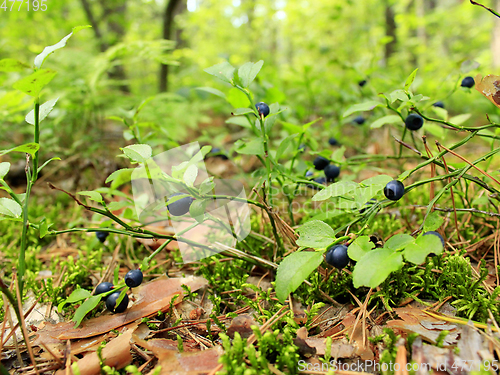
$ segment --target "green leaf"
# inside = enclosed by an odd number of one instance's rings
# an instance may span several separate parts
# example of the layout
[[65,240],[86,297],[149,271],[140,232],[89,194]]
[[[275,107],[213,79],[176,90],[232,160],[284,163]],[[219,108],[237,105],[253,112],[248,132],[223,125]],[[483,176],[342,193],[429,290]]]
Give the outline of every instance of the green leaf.
[[81,191],[77,193],[77,194],[89,197],[90,200],[95,201],[99,203],[101,203],[103,202],[103,198],[101,194],[95,191]]
[[413,242],[414,242],[414,238],[411,236],[407,234],[397,234],[389,239],[385,244],[384,247],[385,248],[395,251],[403,249],[408,245]]
[[49,226],[46,220],[44,219],[39,225],[39,232],[40,238],[44,238],[47,234],[48,232]]
[[54,157],[48,160],[42,165],[38,168],[38,172],[39,172],[47,165],[51,162],[57,160],[62,160],[58,157]]
[[369,101],[367,102],[353,105],[346,110],[343,115],[344,118],[352,114],[353,113],[361,111],[373,110],[375,107],[382,106],[381,102],[375,101]]
[[76,311],[74,316],[72,320],[75,322],[75,328],[79,326],[84,317],[98,305],[101,299],[101,296],[97,295],[99,296],[92,296],[88,298],[85,302],[80,305]]
[[448,117],[448,111],[445,109],[440,107],[432,106],[432,109],[436,114],[439,118],[446,121],[446,120]]
[[[52,110],[57,102],[59,98],[57,98],[52,100],[48,101],[40,106],[39,113],[39,122],[43,121]],[[34,110],[32,110],[26,115],[25,120],[26,122],[32,125],[35,125],[34,112]]]
[[375,288],[385,281],[391,273],[400,269],[403,265],[403,258],[401,254],[390,249],[383,248],[381,249],[376,249],[369,252],[356,263],[353,272],[353,282],[355,289],[363,286]]
[[449,121],[451,123],[455,125],[460,125],[468,120],[471,116],[471,114],[462,114],[450,118]]
[[323,222],[318,220],[313,220],[306,223],[298,228],[298,232],[300,236],[296,242],[298,246],[312,248],[317,249],[321,249],[325,248],[331,244],[336,240],[334,230],[330,226]]
[[373,185],[385,187],[385,185],[394,179],[391,176],[387,175],[378,175],[361,181],[361,184],[367,186],[373,186]]
[[214,88],[208,87],[196,87],[195,90],[207,92],[220,97],[224,99],[226,99],[226,95],[221,91]]
[[0,179],[3,179],[7,174],[10,168],[10,166],[11,164],[7,162],[1,162],[0,165]]
[[226,123],[238,125],[247,128],[251,128],[251,125],[246,117],[242,116],[235,116],[237,117],[232,117],[228,119],[225,121]]
[[398,178],[398,180],[403,181],[410,176],[411,172],[411,170],[407,169],[409,170],[404,171]]
[[426,218],[424,224],[424,230],[425,232],[430,231],[435,231],[442,225],[444,221],[437,211],[434,211],[429,214]]
[[247,108],[238,108],[232,112],[232,115],[237,116],[248,114],[255,114],[255,112],[253,109]]
[[408,77],[405,82],[405,86],[404,87],[407,92],[411,85],[413,83],[417,73],[418,69],[417,67]]
[[473,60],[466,60],[464,61],[463,61],[460,67],[460,72],[463,74],[469,73],[471,71],[477,69],[480,65],[479,63]]
[[299,125],[294,124],[283,121],[281,121],[284,131],[285,129],[289,134],[302,133],[303,131],[303,127]]
[[289,294],[295,291],[303,282],[321,263],[323,259],[323,252],[294,252],[283,259],[279,265],[277,270],[276,285],[276,295],[280,302],[284,303]]
[[288,136],[283,140],[282,140],[276,152],[276,154],[275,159],[278,160],[284,153],[292,143],[293,139],[297,137],[298,134],[293,134]]
[[422,235],[416,239],[414,243],[408,245],[405,249],[403,253],[406,260],[415,264],[421,264],[425,262],[427,256],[432,253],[439,256],[443,251],[443,246],[441,241],[439,237],[435,235]]
[[108,204],[107,205],[107,209],[110,211],[116,211],[131,206],[131,203],[127,200],[123,200],[119,201],[113,201]]
[[378,119],[378,120],[375,121],[369,126],[373,129],[379,128],[384,125],[387,124],[391,124],[403,122],[399,116],[395,115],[389,115]]
[[29,143],[22,145],[6,150],[4,150],[0,151],[0,156],[4,155],[11,152],[16,152],[27,153],[33,156],[39,149],[39,144],[35,143]]
[[430,134],[440,139],[444,139],[446,135],[446,133],[445,129],[438,125],[433,123],[427,122],[424,127],[425,132]]
[[200,195],[213,194],[213,191],[215,187],[215,184],[212,177],[209,178],[203,181],[199,188],[199,191]]
[[52,70],[46,69],[40,69],[32,74],[17,81],[13,85],[13,87],[29,95],[34,97],[38,97],[42,89],[53,79],[57,72]]
[[67,40],[74,34],[83,29],[91,27],[90,25],[85,25],[87,26],[80,26],[74,27],[71,33],[66,36],[57,43],[54,45],[45,47],[41,54],[40,54],[35,58],[34,63],[37,68],[41,68],[42,65],[45,60],[48,56],[49,55],[55,51],[62,48],[66,45]]
[[21,217],[22,213],[22,208],[17,202],[12,199],[8,198],[0,198],[0,214],[12,217],[17,218]]
[[229,62],[225,61],[225,62],[220,63],[206,69],[204,71],[218,78],[223,81],[228,83],[232,83],[234,79],[234,73],[235,69]]
[[384,246],[384,248],[396,251],[399,250],[403,249],[415,240],[413,237],[408,234],[402,233],[395,235],[388,239]]
[[332,197],[344,196],[350,193],[355,190],[360,185],[355,182],[351,181],[340,181],[329,185],[329,186],[317,193],[312,197],[312,201],[320,201],[328,199]]
[[353,241],[348,247],[348,252],[349,258],[353,260],[358,261],[375,247],[374,243],[370,241],[370,236],[360,236]]
[[330,160],[334,163],[338,164],[342,164],[344,162],[345,158],[344,159],[344,154],[346,150],[345,146],[342,146],[338,148],[331,154]]
[[62,312],[62,308],[65,304],[69,304],[81,301],[86,299],[91,296],[91,292],[87,290],[77,287],[65,301],[61,302],[58,306],[58,312]]
[[241,66],[238,71],[238,75],[240,79],[240,81],[243,87],[248,87],[253,81],[261,69],[265,61],[261,60],[255,63],[249,62],[248,62]]
[[13,72],[22,71],[25,69],[30,68],[30,66],[19,61],[11,58],[6,58],[1,60],[0,61],[0,71],[7,72]]
[[193,186],[194,183],[198,175],[198,169],[196,165],[192,164],[190,165],[189,165],[184,173],[183,177],[183,181],[189,186]]
[[247,142],[241,141],[236,142],[235,144],[238,148],[237,147],[236,151],[241,154],[254,155],[264,155],[264,146],[261,138],[254,138]]
[[116,171],[109,175],[105,182],[106,183],[112,183],[111,186],[113,188],[117,188],[117,187],[122,185],[123,184],[131,181],[131,178],[132,172],[136,169],[132,168],[124,168]]
[[[249,101],[248,97],[240,90],[236,88],[231,88],[228,93],[226,100],[235,108],[242,109],[239,107],[249,107],[251,104]],[[244,109],[248,110],[248,108]]]
[[404,90],[398,89],[396,90],[395,90],[389,94],[389,99],[391,104],[393,103],[397,100],[399,100],[403,102],[407,102],[409,100],[408,96]]
[[138,163],[144,163],[152,157],[152,149],[150,145],[144,144],[136,144],[121,148],[121,149],[126,156],[133,162]]

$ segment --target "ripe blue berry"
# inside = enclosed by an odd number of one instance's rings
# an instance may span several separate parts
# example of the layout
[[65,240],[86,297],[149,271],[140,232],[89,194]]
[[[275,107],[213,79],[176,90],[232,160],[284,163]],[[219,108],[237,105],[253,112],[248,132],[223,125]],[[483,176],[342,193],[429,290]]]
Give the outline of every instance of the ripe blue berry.
[[321,156],[317,156],[313,162],[313,164],[316,170],[321,170],[326,169],[324,168],[330,164],[329,160]]
[[353,119],[353,122],[359,125],[360,125],[364,124],[365,120],[366,119],[362,116],[357,116],[357,117]]
[[475,82],[473,78],[474,77],[468,76],[462,80],[461,85],[463,87],[472,88],[475,84]]
[[441,234],[435,231],[429,231],[423,234],[424,235],[436,235],[440,240],[444,248],[445,245],[445,243],[444,239],[441,235]]
[[339,143],[338,142],[335,138],[332,137],[328,139],[330,140],[328,141],[331,146],[335,146]]
[[108,296],[106,300],[106,306],[109,311],[113,313],[121,313],[125,311],[128,306],[129,301],[129,297],[126,294],[118,306],[116,306],[116,304],[117,300],[121,293],[120,291],[116,291]]
[[434,103],[433,106],[435,107],[439,107],[444,109],[445,107],[443,102],[442,101],[438,101]]
[[334,245],[328,249],[325,258],[326,262],[331,265],[337,268],[337,269],[341,269],[347,266],[350,260],[348,256],[348,250],[347,246],[343,245]]
[[264,117],[268,116],[270,112],[270,108],[269,107],[266,103],[262,102],[260,102],[255,105],[257,110],[260,115]]
[[[168,210],[171,215],[176,216],[181,216],[189,212],[189,209],[191,205],[194,200],[191,196],[185,196],[185,197],[175,201],[167,205]],[[177,196],[183,195],[187,195],[184,193],[174,193],[170,198]]]
[[405,189],[403,183],[398,180],[395,180],[388,182],[384,189],[384,194],[388,200],[389,199],[395,201],[399,200],[404,195]]
[[96,236],[101,243],[104,243],[109,234],[109,232],[104,232],[98,231],[94,233],[96,233]]
[[103,282],[99,284],[98,284],[95,290],[95,293],[93,294],[97,295],[102,294],[108,292],[113,289],[113,284],[109,282]]
[[367,82],[367,80],[360,80],[362,81],[358,82],[358,85],[361,87],[365,86]]
[[415,131],[416,130],[420,129],[423,125],[424,121],[422,117],[419,115],[414,113],[410,113],[405,120],[405,124],[407,128],[407,129]]
[[[313,181],[319,184],[325,185],[327,181],[325,177],[319,177],[312,180]],[[321,189],[315,185],[311,184],[307,184],[307,186],[313,189],[317,190]]]
[[340,172],[340,168],[338,166],[331,164],[330,164],[325,167],[324,172],[327,179],[327,181],[332,181],[339,176]]
[[137,287],[142,283],[143,279],[143,274],[141,270],[139,269],[135,269],[127,272],[125,276],[125,282],[128,287],[132,288]]
[[313,176],[314,174],[313,172],[309,170],[309,171],[306,172],[305,177],[308,178]]

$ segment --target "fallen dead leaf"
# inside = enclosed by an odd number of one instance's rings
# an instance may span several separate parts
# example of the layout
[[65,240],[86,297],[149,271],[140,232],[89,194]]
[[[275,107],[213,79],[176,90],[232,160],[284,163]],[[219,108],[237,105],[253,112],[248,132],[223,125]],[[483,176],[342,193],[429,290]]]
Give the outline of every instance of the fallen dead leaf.
[[[158,366],[162,366],[160,374],[171,375],[204,375],[208,373],[219,365],[218,361],[223,352],[222,347],[217,347],[201,351],[186,351],[179,353],[176,343],[172,340],[160,339],[153,339],[155,340],[143,341],[136,343],[151,351],[158,358],[159,362]],[[171,346],[175,343],[175,347]]]
[[252,316],[245,314],[241,314],[236,317],[232,320],[231,324],[227,330],[227,333],[230,338],[234,338],[234,333],[238,332],[242,338],[248,338],[253,332],[251,328],[251,325],[260,326],[254,319]]
[[165,311],[169,308],[170,302],[175,295],[180,295],[174,302],[179,303],[182,299],[183,293],[182,284],[188,285],[194,292],[208,283],[205,279],[192,277],[184,278],[168,278],[164,276],[148,283],[138,288],[138,298],[134,305],[123,313],[111,315],[103,315],[87,321],[83,323],[81,328],[71,329],[60,334],[58,338],[62,340],[71,339],[83,338],[95,336],[123,326],[136,320],[156,314],[159,311]]
[[459,332],[457,325],[451,324],[448,323],[430,316],[421,310],[408,306],[406,307],[394,309],[395,311],[401,319],[393,320],[387,322],[387,327],[404,331],[417,333],[431,343],[435,343],[442,331],[447,330],[451,332],[445,337],[443,344],[445,346],[450,346],[456,344]]
[[[105,347],[102,352],[102,356],[104,360],[104,364],[117,369],[123,368],[132,362],[132,356],[130,352],[131,347],[130,340],[135,327],[134,326],[116,338],[112,339]],[[101,368],[99,359],[97,353],[90,353],[72,365],[72,368],[77,367],[80,375],[97,375],[101,373]],[[68,372],[65,370],[58,370],[55,375],[63,375]]]

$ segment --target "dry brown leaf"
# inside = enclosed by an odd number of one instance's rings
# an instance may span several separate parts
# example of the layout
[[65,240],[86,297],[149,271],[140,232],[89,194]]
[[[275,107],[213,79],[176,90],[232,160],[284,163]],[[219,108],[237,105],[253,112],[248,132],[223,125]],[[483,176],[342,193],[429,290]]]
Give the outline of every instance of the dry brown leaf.
[[260,326],[254,319],[252,316],[245,314],[241,314],[236,317],[232,320],[231,324],[227,330],[227,333],[230,338],[234,338],[235,332],[238,332],[242,338],[248,338],[253,332],[250,327],[253,325]]
[[123,326],[136,320],[156,314],[159,311],[165,311],[169,308],[170,302],[175,295],[180,295],[174,302],[179,303],[182,299],[183,293],[182,284],[188,285],[194,292],[208,283],[205,279],[192,277],[184,278],[168,278],[165,276],[154,280],[138,288],[138,298],[132,307],[128,309],[124,313],[111,315],[103,315],[87,321],[83,323],[81,328],[71,329],[59,335],[58,338],[64,340],[90,337],[98,335]]
[[407,332],[412,332],[417,333],[430,342],[435,343],[441,332],[447,330],[450,332],[443,341],[443,345],[448,346],[456,344],[459,332],[457,326],[434,318],[423,312],[422,310],[407,306],[407,307],[393,309],[401,319],[393,320],[387,322],[387,327],[401,330]]
[[[131,346],[130,341],[135,325],[133,328],[127,329],[127,331],[116,338],[112,339],[105,347],[102,352],[102,356],[104,360],[105,365],[119,369],[123,368],[132,362],[132,356],[130,352]],[[71,366],[77,366],[79,371],[80,375],[97,375],[101,373],[100,362],[97,353],[90,353]],[[55,375],[66,375],[66,370],[58,370]]]
[[185,351],[180,354],[175,341],[163,339],[155,339],[147,341],[142,340],[136,343],[147,349],[151,350],[158,359],[161,370],[160,374],[170,375],[174,374],[179,375],[204,375],[208,373],[219,365],[218,361],[223,352],[221,347],[217,347],[201,351]]
[[475,87],[477,91],[478,91],[492,102],[496,106],[500,108],[500,76],[494,75],[488,75],[483,78],[479,73],[474,79],[475,83]]
[[[357,349],[354,345],[344,342],[344,340],[337,340],[332,342],[331,351],[331,358],[354,358],[356,355]],[[320,356],[324,356],[326,352],[326,338],[311,337],[311,338],[304,339],[308,345],[316,349],[316,354]]]

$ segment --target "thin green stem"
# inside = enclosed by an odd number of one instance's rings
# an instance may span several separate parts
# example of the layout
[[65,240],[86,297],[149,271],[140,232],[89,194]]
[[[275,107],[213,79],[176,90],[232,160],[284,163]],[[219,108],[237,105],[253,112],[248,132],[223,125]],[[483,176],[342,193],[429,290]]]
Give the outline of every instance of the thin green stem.
[[[39,97],[35,97],[34,110],[34,127],[35,125],[34,134],[34,143],[39,144],[40,129],[39,122],[39,109],[40,111]],[[33,169],[32,182],[33,184],[37,181],[38,176],[39,152],[40,151],[36,151],[33,157]]]

